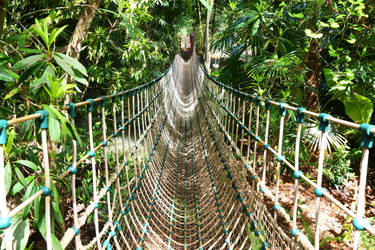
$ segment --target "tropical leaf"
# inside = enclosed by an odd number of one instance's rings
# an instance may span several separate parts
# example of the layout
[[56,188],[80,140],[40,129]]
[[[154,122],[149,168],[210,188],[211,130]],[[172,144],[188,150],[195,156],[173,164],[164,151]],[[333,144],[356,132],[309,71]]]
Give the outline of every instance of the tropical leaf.
[[353,94],[353,93],[345,97],[344,103],[345,107],[345,112],[351,119],[357,123],[369,123],[371,116],[373,112],[373,105],[370,99],[366,97],[359,94]]
[[33,162],[32,162],[28,160],[19,160],[15,161],[15,163],[20,164],[29,168],[32,170],[37,171],[39,170],[38,166]]
[[24,220],[18,224],[13,234],[14,238],[14,249],[17,250],[21,250],[25,249],[28,242],[29,237],[30,233],[30,224],[28,219],[26,219]]
[[200,1],[202,4],[203,5],[210,11],[212,11],[212,9],[209,3],[205,0],[200,0]]
[[27,68],[29,68],[38,62],[42,59],[46,57],[46,55],[44,54],[36,54],[38,55],[33,55],[25,58],[20,61],[18,61],[15,65],[14,63],[13,69],[17,70],[21,70]]
[[55,55],[63,60],[68,64],[72,66],[73,69],[75,69],[81,73],[82,75],[87,76],[88,76],[86,68],[76,59],[62,53],[56,52]]
[[5,68],[1,67],[0,68],[0,81],[13,82],[19,78],[19,75]]
[[22,90],[19,88],[14,88],[16,89],[12,89],[4,98],[4,100],[6,100],[12,97],[16,94],[20,92]]

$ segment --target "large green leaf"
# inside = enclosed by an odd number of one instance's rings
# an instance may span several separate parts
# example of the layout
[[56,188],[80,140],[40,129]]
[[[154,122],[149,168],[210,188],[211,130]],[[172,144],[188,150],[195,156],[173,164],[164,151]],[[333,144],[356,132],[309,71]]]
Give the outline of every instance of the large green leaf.
[[254,36],[257,32],[259,28],[260,24],[260,19],[257,19],[254,24],[252,30],[252,35]]
[[325,67],[323,71],[324,73],[325,79],[328,87],[333,87],[335,84],[333,71],[330,69],[326,68]]
[[66,25],[62,27],[57,30],[58,29],[53,29],[50,35],[49,34],[48,45],[48,50],[52,44],[60,33],[68,26]]
[[[29,198],[34,194],[36,190],[35,186],[35,180],[33,180],[26,189],[23,199],[23,201],[25,201]],[[29,204],[29,205],[25,207],[22,211],[22,217],[26,217],[28,214],[31,208],[31,205],[33,204]]]
[[300,19],[304,17],[304,15],[301,11],[301,13],[289,13],[290,16],[296,18]]
[[9,129],[8,132],[8,136],[7,143],[5,148],[5,152],[8,156],[9,155],[12,149],[13,145],[13,143],[15,135],[15,129],[13,128],[14,129]]
[[[45,240],[46,240],[46,228],[45,215],[43,215],[43,218],[39,221],[38,225],[38,229],[42,235]],[[62,247],[59,241],[55,235],[53,233],[52,236],[52,241],[53,249],[56,250],[62,250]]]
[[24,188],[24,187],[21,182],[17,182],[17,183],[13,185],[12,189],[11,194],[12,195],[16,194]]
[[30,231],[30,227],[29,220],[27,219],[18,224],[18,225],[13,234],[14,238],[14,249],[19,250],[24,250],[28,242]]
[[24,183],[26,183],[24,175],[22,173],[18,167],[15,167],[14,169],[17,177],[22,184],[25,185],[27,185]]
[[25,58],[20,61],[18,61],[15,65],[14,63],[13,69],[17,70],[21,70],[27,68],[29,68],[33,65],[38,62],[42,59],[46,57],[46,55],[44,54],[36,54],[38,55],[33,55]]
[[35,171],[38,171],[38,168],[36,164],[35,163],[28,160],[18,160],[14,162],[25,166]]
[[74,72],[71,66],[60,57],[56,55],[53,56],[57,64],[67,73],[72,77],[74,78],[75,76]]
[[88,86],[88,82],[86,78],[78,71],[74,69],[75,75],[74,79],[78,82],[86,86]]
[[46,21],[43,21],[43,27],[41,27],[40,23],[36,18],[35,20],[35,26],[33,26],[33,29],[38,33],[45,43],[46,46],[48,47],[49,42],[48,29]]
[[17,73],[12,72],[9,70],[5,68],[1,67],[0,68],[0,81],[13,82],[19,78],[19,75],[15,74]]
[[52,142],[57,142],[60,138],[61,133],[60,124],[58,120],[51,116],[48,116],[48,120],[49,132],[50,137]]
[[60,207],[59,194],[54,184],[53,186],[53,183],[51,187],[53,195],[52,206],[53,216],[57,223],[59,224],[63,224],[64,222],[62,214],[60,210]]
[[12,97],[16,94],[22,90],[19,88],[14,88],[16,89],[12,89],[4,98],[4,100],[6,100]]
[[347,96],[344,101],[345,109],[346,114],[354,121],[357,123],[369,123],[371,116],[373,112],[373,105],[371,101],[371,100],[364,96],[357,94],[350,94],[352,95]]
[[72,66],[74,70],[75,69],[79,71],[79,72],[85,76],[88,76],[86,68],[76,59],[62,53],[56,52],[55,55],[59,57],[63,60],[68,64]]
[[58,250],[63,250],[63,249],[60,242],[57,237],[53,234],[52,235],[52,241],[53,249]]
[[40,61],[31,66],[26,70],[22,73],[19,79],[19,81],[20,83],[25,82],[32,76],[35,74],[37,74],[39,70],[45,70],[42,68],[46,66],[46,63],[44,61]]
[[81,141],[78,133],[76,128],[72,125],[70,121],[55,108],[54,107],[43,104],[42,106],[44,110],[45,109],[49,111],[49,116],[55,117],[54,118],[59,120],[61,124],[62,134],[63,136],[68,135],[72,137],[77,140],[78,143],[81,143]]
[[5,168],[4,169],[5,173],[3,174],[5,174],[4,178],[5,184],[5,192],[7,195],[9,191],[11,186],[12,178],[12,173],[10,164],[6,164]]
[[201,3],[210,11],[212,11],[212,9],[209,3],[205,0],[200,0]]

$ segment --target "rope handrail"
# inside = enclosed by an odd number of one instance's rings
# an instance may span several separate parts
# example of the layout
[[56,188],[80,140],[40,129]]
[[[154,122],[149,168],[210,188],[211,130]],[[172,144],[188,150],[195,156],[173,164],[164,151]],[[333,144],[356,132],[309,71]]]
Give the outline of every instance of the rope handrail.
[[[260,96],[247,93],[240,90],[232,87],[221,82],[209,75],[203,67],[201,63],[200,65],[201,69],[206,76],[218,86],[239,96],[244,96],[242,97],[248,98],[254,102],[260,101],[262,102],[271,104],[275,106],[280,106],[280,104],[283,104],[284,108],[294,111],[298,111],[299,107],[292,106],[283,102],[279,102],[266,98]],[[369,129],[369,133],[375,134],[375,125],[367,124],[371,127],[366,126],[366,128],[361,127],[361,124],[360,124],[331,116],[326,116],[326,120],[345,126],[349,128],[358,129],[362,130],[363,129]],[[311,117],[319,118],[321,114],[304,109],[301,112]]]
[[[124,91],[116,92],[110,95],[98,97],[92,100],[95,104],[95,102],[99,102],[117,97],[122,97],[126,95],[133,94],[138,91],[140,91],[150,87],[154,84],[160,81],[170,70],[172,66],[172,64],[171,63],[167,70],[158,77],[148,82],[133,88]],[[41,117],[41,113],[37,113],[33,114],[21,117],[14,118],[9,120],[4,120],[6,121],[8,126],[10,126],[24,122],[29,120],[33,120]],[[74,104],[75,107],[78,107],[88,105],[91,103],[90,100],[86,100],[81,102],[68,104],[64,106],[65,111],[66,110],[70,110],[71,108],[70,104]]]
[[[296,180],[295,198],[293,212],[293,223],[291,232],[293,236],[298,236],[299,230],[296,228],[297,198],[298,178],[302,179],[311,186],[315,188],[315,193],[317,197],[317,211],[315,237],[315,248],[317,248],[320,242],[319,233],[320,197],[326,197],[338,207],[353,219],[353,224],[356,230],[355,233],[354,248],[356,249],[359,244],[359,231],[365,229],[371,234],[375,236],[375,230],[367,220],[363,218],[364,212],[366,182],[369,150],[372,146],[374,125],[365,124],[358,124],[335,118],[327,114],[319,114],[312,112],[300,107],[298,108],[282,103],[245,93],[221,83],[207,74],[200,63],[200,68],[206,77],[220,89],[225,90],[231,94],[244,98],[257,106],[257,130],[255,134],[237,117],[235,113],[230,111],[227,106],[220,102],[219,99],[205,83],[203,83],[214,100],[223,109],[239,128],[245,131],[245,134],[250,136],[255,140],[254,153],[254,157],[256,157],[256,148],[257,143],[262,143],[266,155],[267,150],[276,156],[277,164],[277,169],[276,194],[275,198],[265,185],[265,176],[266,162],[264,167],[262,180],[257,176],[253,179],[259,179],[258,184],[264,194],[269,192],[271,200],[274,202],[275,218],[278,211],[283,210],[278,202],[279,186],[279,174],[281,163],[285,164],[288,168],[292,170]],[[324,160],[325,142],[330,121],[352,128],[360,129],[362,133],[362,137],[361,146],[363,147],[360,168],[360,179],[357,210],[356,212],[352,211],[339,201],[329,194],[327,190],[321,186]],[[304,114],[319,118],[320,122],[319,130],[322,131],[322,144],[320,148],[317,183],[315,183],[308,178],[300,171],[298,171],[298,156],[296,153],[296,165],[294,166],[281,154],[282,150],[282,145],[284,118],[287,109],[297,111],[298,134],[300,131]],[[262,100],[266,104],[267,116],[267,123],[269,118],[270,104],[280,107],[280,133],[278,150],[273,148],[258,136],[259,112]],[[256,173],[254,168],[256,163],[253,159],[254,166],[245,165],[246,169],[250,168]],[[300,136],[297,136],[297,144],[299,145]],[[231,145],[235,144],[230,140]],[[265,135],[267,136],[268,127]],[[285,221],[289,221],[287,217]]]
[[[251,135],[255,140],[263,145],[264,149],[269,151],[275,155],[281,162],[285,163],[287,167],[291,169],[295,173],[297,173],[295,168],[292,163],[291,163],[282,155],[278,153],[276,149],[272,148],[271,146],[267,144],[258,136],[257,136],[247,128],[247,126],[240,120],[221,103],[218,99],[206,85],[207,89],[214,99],[230,116],[240,127],[242,129],[246,131],[246,134]],[[357,218],[356,217],[355,213],[349,209],[343,204],[326,191],[321,194],[330,200],[343,211],[353,218]],[[318,185],[309,179],[305,174],[299,173],[299,178],[303,179],[307,183],[314,188],[318,188]],[[375,235],[375,229],[370,224],[366,223],[364,226],[367,231],[374,235]],[[264,192],[268,191],[270,190],[259,182]],[[253,170],[252,174],[255,174],[255,170]],[[259,179],[259,177],[257,176],[254,178]]]
[[[142,111],[138,113],[133,117],[132,117],[126,122],[124,126],[120,128],[107,138],[107,141],[111,140],[113,138],[117,136],[115,134],[123,130],[127,126],[129,125],[142,114],[147,111],[150,106],[155,100],[159,97],[166,85],[166,83],[164,86],[152,100],[150,104],[150,105],[146,106]],[[12,210],[9,212],[9,216],[12,217],[18,213],[24,208],[36,199],[42,195],[43,195],[43,190],[40,190],[28,199],[20,204]],[[71,165],[79,165],[85,161],[86,160],[92,157],[93,154],[101,148],[106,146],[106,141],[102,141],[94,148],[82,157],[79,161],[71,163],[73,164]],[[68,167],[64,172],[56,178],[61,179],[68,175],[68,174],[72,172],[72,170]],[[58,182],[55,179],[54,183]]]

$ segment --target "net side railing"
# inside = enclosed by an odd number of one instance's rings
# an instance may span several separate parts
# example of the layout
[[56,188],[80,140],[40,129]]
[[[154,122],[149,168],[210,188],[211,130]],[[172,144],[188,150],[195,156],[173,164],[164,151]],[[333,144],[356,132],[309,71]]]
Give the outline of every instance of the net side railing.
[[[2,246],[6,249],[14,249],[15,244],[13,235],[20,221],[17,216],[22,213],[24,217],[28,218],[31,205],[43,199],[44,214],[43,223],[39,230],[45,240],[45,249],[58,249],[72,247],[71,240],[75,241],[74,245],[76,249],[107,248],[112,245],[121,250],[128,240],[122,231],[122,227],[128,222],[124,219],[132,192],[135,188],[134,184],[144,171],[142,167],[147,146],[152,140],[155,127],[160,127],[160,121],[161,111],[164,104],[162,93],[172,79],[173,63],[164,74],[150,82],[131,89],[77,103],[70,103],[65,108],[69,114],[72,125],[83,122],[76,120],[79,109],[87,108],[87,125],[89,149],[86,153],[79,152],[80,146],[74,138],[71,142],[69,155],[71,163],[66,162],[65,170],[57,173],[51,169],[51,155],[49,155],[48,123],[49,110],[40,110],[34,114],[10,120],[0,120],[0,130],[0,230],[2,234],[3,242]],[[4,148],[7,143],[7,131],[12,127],[17,129],[25,123],[31,121],[37,123],[39,127],[32,142],[27,142],[36,149],[41,151],[41,166],[36,166],[40,170],[30,174],[44,179],[44,183],[38,186],[32,187],[30,197],[12,207],[8,207],[8,201],[14,197],[7,197],[5,189],[5,161]],[[55,225],[53,207],[60,204],[53,204],[53,197],[56,190],[55,185],[62,182],[69,183],[71,191],[73,223],[73,227],[69,228],[58,237],[54,234],[53,229]],[[92,201],[85,207],[78,199],[76,191],[77,187],[77,177],[80,171],[87,171],[82,167],[89,167],[92,173],[91,189]],[[89,224],[94,227],[94,234],[91,239],[85,239],[86,245],[82,241],[80,235],[81,229]],[[101,124],[101,136],[94,136],[93,125],[96,121]],[[109,167],[109,154],[113,154],[115,159],[115,164]],[[103,162],[98,164],[97,153],[103,154]],[[87,221],[93,215],[93,225]],[[113,153],[109,152],[108,146],[113,147]],[[41,144],[37,140],[38,135],[41,139]],[[99,212],[104,214],[105,222]],[[132,136],[134,143],[129,140]],[[107,115],[111,113],[111,120]],[[84,175],[79,175],[82,180]],[[78,210],[83,206],[83,211]],[[78,158],[79,154],[84,157]]]
[[[262,204],[272,202],[271,217],[271,223],[277,223],[279,216],[289,225],[290,230],[268,230],[270,236],[267,240],[271,247],[282,248],[276,240],[275,232],[283,231],[284,239],[292,238],[290,247],[295,248],[297,244],[305,248],[318,249],[321,241],[321,233],[320,226],[322,222],[320,216],[323,209],[320,205],[323,198],[332,203],[344,214],[352,219],[354,228],[352,249],[358,249],[360,245],[360,234],[364,229],[373,236],[375,235],[374,226],[365,218],[366,192],[366,187],[368,167],[369,151],[372,147],[375,130],[375,126],[368,124],[358,124],[333,117],[328,114],[311,112],[301,107],[296,107],[280,102],[243,92],[226,85],[218,81],[205,72],[202,66],[200,66],[207,92],[207,99],[209,99],[217,121],[222,123],[222,129],[227,138],[227,142],[231,145],[243,163],[243,167],[251,177],[251,181],[258,198],[257,203]],[[346,128],[359,130],[362,136],[361,142],[362,156],[359,168],[360,172],[358,193],[352,197],[356,202],[356,208],[352,209],[340,201],[323,187],[323,172],[326,155],[328,130],[331,123]],[[316,181],[309,178],[299,169],[299,161],[301,156],[300,147],[303,127],[305,119],[317,118],[319,122],[319,128],[321,135],[321,141],[319,150],[317,174]],[[314,190],[316,207],[314,220],[310,225],[313,229],[314,241],[311,243],[298,227],[298,215],[307,211],[299,211],[298,201],[300,196],[298,191],[302,181]],[[293,203],[292,207],[282,207],[280,203],[280,189],[281,177],[280,170],[282,166],[291,170],[294,178]],[[287,160],[284,154],[287,149],[283,148],[283,142],[289,138],[285,138],[285,124],[287,117],[285,112],[296,112],[295,135],[294,162]],[[276,125],[279,129],[278,133],[277,146],[270,145],[270,125]],[[270,118],[271,112],[279,112],[279,124],[270,124]],[[275,171],[276,179],[273,179],[273,162],[276,157]],[[244,141],[250,142],[251,146],[245,148]],[[277,107],[276,111],[271,107]],[[243,151],[247,152],[242,156]],[[259,131],[262,126],[263,131]]]

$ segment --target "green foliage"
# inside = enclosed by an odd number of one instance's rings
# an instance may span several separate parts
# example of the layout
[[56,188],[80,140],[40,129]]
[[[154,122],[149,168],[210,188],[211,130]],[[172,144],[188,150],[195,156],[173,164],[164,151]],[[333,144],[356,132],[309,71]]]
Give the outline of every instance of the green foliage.
[[[338,113],[345,115],[357,123],[370,123],[373,112],[373,104],[375,93],[374,77],[375,66],[373,62],[374,48],[374,30],[372,26],[375,9],[364,0],[354,1],[318,1],[313,0],[304,2],[296,1],[250,1],[237,4],[229,3],[226,11],[222,16],[222,24],[213,42],[213,49],[218,49],[230,56],[222,62],[223,68],[219,68],[219,79],[232,84],[254,92],[259,88],[266,89],[268,95],[278,98],[280,89],[288,89],[299,95],[291,95],[288,101],[296,103],[303,106],[305,101],[300,94],[309,90],[318,93],[320,97],[325,97],[342,102],[343,107],[338,107]],[[314,60],[314,56],[317,63],[321,63],[321,74],[316,75],[317,79],[314,86],[309,82],[309,77],[317,72],[311,72],[310,60]],[[258,82],[253,80],[259,75],[265,76],[264,81]],[[313,54],[311,47],[315,44],[321,49]],[[228,79],[228,75],[236,76]],[[330,110],[330,106],[322,106]],[[339,112],[344,109],[345,114]],[[244,80],[243,75],[248,75]]]
[[327,177],[329,181],[330,185],[334,186],[336,189],[340,187],[345,184],[355,176],[351,167],[352,163],[352,159],[354,158],[355,154],[361,153],[358,149],[357,152],[351,152],[344,147],[340,147],[332,153],[332,155],[327,158],[325,167],[323,169],[323,175]]

